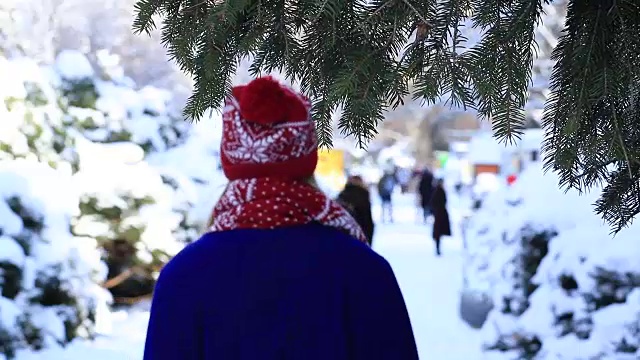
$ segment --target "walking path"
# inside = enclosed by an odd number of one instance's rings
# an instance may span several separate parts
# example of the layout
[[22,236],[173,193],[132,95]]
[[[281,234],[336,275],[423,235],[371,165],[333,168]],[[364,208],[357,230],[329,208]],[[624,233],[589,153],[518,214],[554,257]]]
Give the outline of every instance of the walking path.
[[481,360],[479,336],[478,332],[470,328],[459,319],[458,312],[459,300],[462,283],[462,241],[456,225],[461,215],[452,207],[451,213],[453,237],[442,239],[442,257],[435,257],[435,248],[430,235],[432,228],[428,225],[419,225],[415,223],[414,195],[402,195],[397,197],[395,205],[395,223],[378,225],[374,242],[374,249],[388,260],[393,268],[404,295],[411,319],[421,360]]

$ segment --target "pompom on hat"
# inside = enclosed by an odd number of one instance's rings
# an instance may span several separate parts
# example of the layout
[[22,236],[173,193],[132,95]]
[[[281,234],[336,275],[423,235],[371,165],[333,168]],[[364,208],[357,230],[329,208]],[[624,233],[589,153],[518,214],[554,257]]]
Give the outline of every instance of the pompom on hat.
[[307,98],[271,77],[256,78],[246,85],[234,87],[231,96],[226,100],[223,115],[223,131],[221,145],[221,164],[226,177],[230,180],[271,177],[293,179],[303,179],[313,175],[318,159],[315,126],[310,116],[311,104]]

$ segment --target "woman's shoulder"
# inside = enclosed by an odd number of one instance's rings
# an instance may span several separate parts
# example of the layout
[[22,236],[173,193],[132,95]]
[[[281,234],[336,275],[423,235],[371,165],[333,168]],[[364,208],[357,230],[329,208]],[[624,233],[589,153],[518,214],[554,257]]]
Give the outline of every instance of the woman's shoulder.
[[325,255],[329,262],[337,266],[341,264],[346,267],[351,269],[360,267],[369,269],[376,268],[386,271],[390,266],[386,259],[373,250],[369,245],[352,237],[348,234],[328,226],[318,224],[314,224],[309,226],[313,232],[323,235],[317,239],[319,245],[316,245],[323,249],[319,254]]
[[219,232],[207,232],[203,234],[195,241],[188,244],[180,251],[167,263],[163,269],[164,273],[174,272],[181,273],[189,272],[191,269],[200,267],[208,262],[214,256],[221,251],[217,249],[234,243],[230,240],[247,238],[233,231],[221,231]]
[[376,253],[366,244],[335,228],[316,223],[272,229],[240,229],[205,233],[198,240],[188,245],[171,260],[167,267],[182,272],[184,268],[200,268],[216,262],[224,262],[236,254],[243,254],[254,253],[258,255],[275,251],[286,253],[294,257],[308,255],[314,257],[315,262],[321,259],[346,263],[356,262],[373,266],[378,265],[385,266],[386,260]]

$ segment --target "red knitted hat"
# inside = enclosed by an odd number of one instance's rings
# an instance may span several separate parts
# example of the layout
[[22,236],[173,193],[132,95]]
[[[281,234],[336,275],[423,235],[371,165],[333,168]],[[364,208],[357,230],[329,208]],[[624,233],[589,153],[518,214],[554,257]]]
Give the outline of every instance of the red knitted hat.
[[258,78],[243,86],[237,86],[232,89],[232,96],[227,99],[223,113],[223,131],[221,145],[221,161],[223,170],[228,180],[268,177],[299,179],[313,176],[318,159],[315,126],[310,116],[311,105],[308,99],[294,90],[279,83],[271,77]]

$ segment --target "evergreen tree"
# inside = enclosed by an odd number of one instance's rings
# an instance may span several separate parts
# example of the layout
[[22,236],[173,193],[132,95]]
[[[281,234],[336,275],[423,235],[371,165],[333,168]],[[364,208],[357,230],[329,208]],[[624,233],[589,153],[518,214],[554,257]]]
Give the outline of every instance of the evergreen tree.
[[[491,119],[496,138],[507,143],[520,136],[525,125],[524,107],[531,78],[531,70],[536,51],[534,31],[549,0],[445,0],[439,1],[387,0],[137,0],[134,28],[137,32],[150,32],[158,15],[162,20],[162,40],[170,55],[195,81],[194,91],[184,110],[186,117],[197,120],[210,108],[217,108],[229,90],[231,78],[240,60],[246,57],[253,57],[251,70],[254,75],[275,70],[282,71],[289,80],[299,82],[303,91],[312,97],[321,145],[331,146],[331,113],[339,109],[343,112],[338,126],[344,135],[353,135],[361,147],[374,136],[385,109],[399,105],[409,96],[432,103],[444,96],[454,105],[476,109],[481,116]],[[585,190],[604,181],[606,185],[595,209],[618,231],[640,212],[640,129],[636,124],[640,117],[640,0],[569,0],[564,33],[551,57],[556,63],[551,79],[551,95],[547,103],[543,126],[549,133],[544,143],[547,168],[558,172],[562,187]],[[469,47],[465,45],[470,28],[482,33],[481,41]]]

